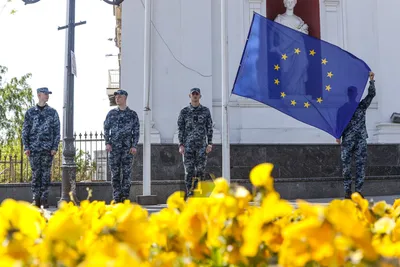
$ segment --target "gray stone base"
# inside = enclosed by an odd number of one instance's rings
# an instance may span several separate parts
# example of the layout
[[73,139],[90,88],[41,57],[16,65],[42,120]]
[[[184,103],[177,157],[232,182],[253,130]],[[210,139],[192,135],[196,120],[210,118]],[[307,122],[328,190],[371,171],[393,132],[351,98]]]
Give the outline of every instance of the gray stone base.
[[[290,200],[299,199],[328,198],[344,198],[343,185],[343,179],[338,177],[322,178],[275,178],[275,188],[280,194],[282,198]],[[152,181],[152,196],[142,196],[142,182],[133,182],[131,187],[130,200],[141,205],[154,205],[166,202],[169,196],[177,191],[182,191],[183,197],[185,185],[183,181],[169,180]],[[400,193],[400,176],[372,176],[366,178],[363,190],[364,196],[374,196],[397,195]],[[87,182],[83,183],[77,183],[77,196],[82,201],[88,198],[88,194],[87,190],[91,190],[92,196],[90,200],[106,201],[106,203],[110,203],[112,199],[112,189],[109,182]],[[7,198],[12,198],[17,200],[32,201],[32,197],[30,184],[25,183],[23,184],[0,184],[0,202]],[[49,203],[52,206],[56,206],[61,192],[61,185],[58,183],[53,183],[50,188]],[[253,189],[249,179],[234,179],[230,182],[244,186],[249,190]]]
[[142,195],[138,195],[137,197],[136,195],[136,202],[140,205],[155,205],[159,204],[156,195],[150,195],[146,196]]
[[[260,163],[269,162],[274,164],[272,175],[275,179],[275,187],[284,199],[340,198],[344,196],[343,188],[342,169],[340,158],[340,145],[318,145],[314,144],[292,145],[254,145],[238,144],[231,146],[231,175],[232,183],[238,183],[250,189],[249,173],[253,167]],[[368,154],[366,172],[367,176],[363,188],[364,196],[373,196],[396,195],[400,193],[400,145],[394,144],[368,145]],[[151,176],[152,180],[151,187],[151,194],[156,197],[158,203],[166,203],[167,198],[176,191],[182,191],[183,196],[185,191],[184,178],[184,170],[181,156],[176,145],[164,144],[153,144],[151,152],[152,156]],[[112,190],[110,182],[78,182],[76,186],[77,190],[77,197],[81,202],[89,196],[87,190],[90,189],[92,196],[89,200],[98,200],[110,203],[112,199]],[[134,161],[130,199],[133,203],[138,200],[146,202],[151,200],[142,200],[143,158],[141,145]],[[32,202],[30,184],[0,184],[0,201],[9,198]],[[206,172],[219,177],[222,172],[222,151],[220,145],[216,145],[208,156]],[[61,194],[61,183],[52,183],[49,198],[49,204],[55,207],[57,199]]]

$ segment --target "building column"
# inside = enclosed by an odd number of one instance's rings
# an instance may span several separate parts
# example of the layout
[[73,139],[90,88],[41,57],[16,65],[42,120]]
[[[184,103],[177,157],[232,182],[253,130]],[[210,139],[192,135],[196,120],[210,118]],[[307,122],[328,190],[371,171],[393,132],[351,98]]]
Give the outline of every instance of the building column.
[[393,113],[396,112],[400,113],[400,91],[398,83],[396,80],[400,71],[400,68],[398,64],[400,61],[400,54],[396,52],[398,49],[397,38],[398,26],[390,20],[397,16],[397,11],[400,7],[400,2],[397,0],[386,0],[385,5],[376,3],[376,21],[377,29],[376,33],[378,41],[378,68],[375,72],[377,93],[376,97],[379,103],[379,109],[380,121],[376,126],[375,140],[379,143],[400,143],[400,123],[392,123],[390,118]]
[[[144,126],[142,118],[143,118],[143,100],[144,96],[142,88],[143,88],[143,74],[144,76],[143,64],[137,64],[137,62],[143,62],[144,44],[143,40],[144,32],[144,15],[145,13],[142,2],[138,1],[124,1],[121,8],[122,12],[121,28],[123,32],[121,39],[121,50],[122,58],[120,68],[121,78],[120,85],[121,89],[128,91],[129,95],[127,103],[130,108],[136,111],[140,120],[140,134],[139,143],[143,144],[143,130]],[[152,116],[151,121],[151,143],[161,143],[160,133],[155,126]],[[152,27],[151,34],[151,52],[153,49],[153,42],[155,34]],[[153,103],[152,92],[150,98],[150,102]],[[153,90],[152,81],[151,83],[151,93]],[[151,82],[154,76],[151,73]],[[136,10],[141,10],[141,12],[133,12]],[[151,103],[150,107],[153,109],[154,107]],[[154,8],[152,8],[152,13],[154,12]],[[152,56],[150,56],[152,61],[153,62]],[[137,14],[134,16],[131,14]]]

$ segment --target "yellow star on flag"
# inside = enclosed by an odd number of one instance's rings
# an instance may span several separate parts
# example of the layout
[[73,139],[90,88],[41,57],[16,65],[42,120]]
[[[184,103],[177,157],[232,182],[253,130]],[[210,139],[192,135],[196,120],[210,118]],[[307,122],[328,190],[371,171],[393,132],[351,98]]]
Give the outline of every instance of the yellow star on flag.
[[291,100],[291,105],[295,106],[296,105],[296,101],[295,100]]
[[317,97],[317,102],[320,103],[322,103],[323,100],[320,96],[318,99]]
[[286,60],[288,58],[286,54],[283,54],[282,57],[283,60]]
[[309,108],[310,106],[311,105],[307,102],[305,102],[304,105],[305,108]]
[[274,69],[278,71],[280,68],[281,67],[277,64],[278,65],[274,65]]
[[294,51],[297,55],[298,54],[301,52],[299,48],[295,48]]
[[322,58],[322,64],[326,65],[328,62],[325,57],[323,60]]
[[274,82],[276,85],[279,85],[280,82],[279,79],[275,79]]
[[281,96],[283,99],[286,95],[285,92],[281,92]]
[[332,72],[328,72],[327,75],[327,77],[332,78],[333,74]]
[[328,92],[332,89],[330,85],[327,85],[325,90],[329,91]]
[[316,54],[315,50],[310,50],[310,55],[313,56]]

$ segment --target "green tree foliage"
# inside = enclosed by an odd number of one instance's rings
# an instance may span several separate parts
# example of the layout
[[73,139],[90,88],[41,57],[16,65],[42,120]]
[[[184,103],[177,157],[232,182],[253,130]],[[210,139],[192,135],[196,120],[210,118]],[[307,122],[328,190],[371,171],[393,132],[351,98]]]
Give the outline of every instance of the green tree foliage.
[[14,77],[7,81],[5,77],[8,70],[5,66],[0,66],[0,147],[8,146],[12,147],[15,143],[20,141],[25,113],[27,109],[34,105],[34,102],[32,90],[28,83],[31,76],[30,72],[19,78]]
[[18,11],[16,9],[12,7],[15,3],[15,1],[13,0],[0,0],[0,16],[7,7],[7,10],[10,9],[9,14],[13,15],[14,14]]

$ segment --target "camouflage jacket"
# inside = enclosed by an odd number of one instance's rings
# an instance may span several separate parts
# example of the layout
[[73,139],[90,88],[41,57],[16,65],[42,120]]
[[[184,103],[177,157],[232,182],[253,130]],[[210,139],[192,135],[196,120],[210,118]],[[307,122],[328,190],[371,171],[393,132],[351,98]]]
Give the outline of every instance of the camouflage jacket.
[[200,105],[197,107],[193,107],[190,103],[190,105],[186,107],[181,110],[178,119],[178,129],[179,133],[178,136],[180,145],[189,146],[195,145],[196,146],[203,146],[207,144],[212,144],[213,130],[213,123],[210,111],[207,107]]
[[106,143],[111,145],[112,147],[116,146],[121,148],[123,147],[136,148],[139,140],[140,134],[140,125],[138,117],[136,112],[127,107],[125,110],[121,110],[118,108],[113,109],[109,111],[104,122],[104,135]]
[[37,106],[31,108],[26,112],[22,132],[22,139],[25,151],[29,150],[33,152],[57,150],[60,142],[60,123],[58,114],[56,110],[46,105],[42,109]]
[[368,89],[368,94],[358,105],[350,121],[344,130],[341,137],[343,141],[353,140],[358,139],[367,139],[368,135],[366,127],[366,122],[365,118],[366,116],[366,112],[376,94],[375,81],[370,81],[370,85]]

